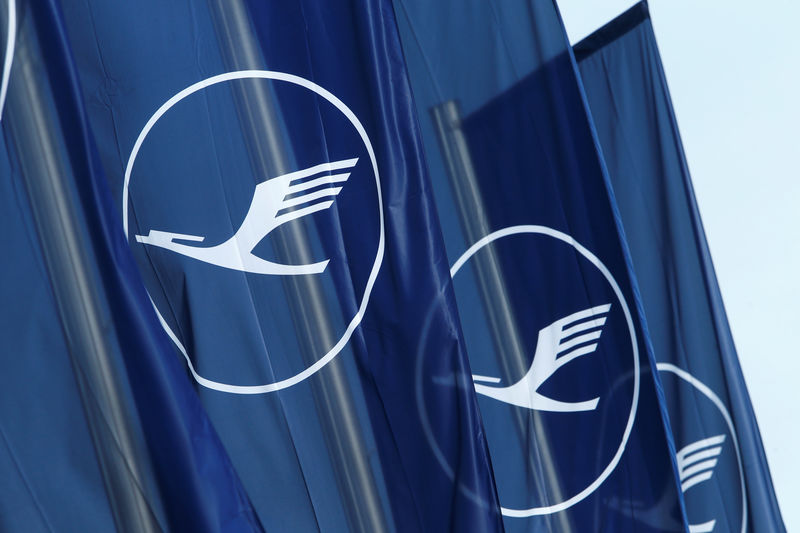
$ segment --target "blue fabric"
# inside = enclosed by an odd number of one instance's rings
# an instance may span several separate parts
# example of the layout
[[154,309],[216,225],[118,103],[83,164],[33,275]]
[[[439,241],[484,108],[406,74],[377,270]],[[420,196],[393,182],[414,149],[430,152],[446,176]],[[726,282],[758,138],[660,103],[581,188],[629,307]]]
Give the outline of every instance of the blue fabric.
[[3,348],[0,366],[0,469],[4,476],[0,486],[0,529],[7,531],[85,531],[93,529],[113,530],[114,525],[71,366],[67,341],[61,328],[25,191],[8,158],[6,138],[0,145],[0,224],[3,229],[0,245],[8,252],[3,261],[3,280],[0,284],[0,336]]
[[[716,462],[710,479],[687,488],[685,495],[689,524],[715,522],[715,531],[785,532],[773,488],[759,432],[737,357],[708,248],[646,4],[638,4],[574,48],[628,240],[666,396],[677,449],[707,438],[724,437],[724,442],[704,448]],[[747,489],[743,500],[742,482]]]
[[553,2],[438,1],[395,0],[395,4],[448,253],[473,376],[462,381],[475,384],[507,531],[684,531],[684,521],[666,413],[625,244],[569,44]]
[[[149,501],[156,515],[162,507],[167,517],[157,516],[158,526],[171,531],[258,531],[262,530],[229,460],[179,362],[173,358],[171,345],[160,329],[123,236],[88,124],[70,47],[59,6],[53,2],[20,2],[20,43],[26,40],[26,61],[16,60],[11,72],[9,95],[17,90],[23,68],[36,69],[26,75],[35,77],[52,98],[41,110],[5,108],[2,127],[10,158],[2,161],[4,245],[15,251],[3,265],[11,284],[3,283],[3,338],[8,357],[4,358],[2,431],[3,449],[3,523],[9,530],[44,531],[115,530],[79,398],[68,351],[77,350],[74,340],[65,335],[49,279],[59,264],[44,265],[40,240],[31,222],[31,208],[22,183],[46,180],[46,176],[24,176],[14,153],[33,149],[14,133],[28,129],[62,147],[69,165],[62,181],[78,205],[81,220],[75,225],[88,233],[78,240],[92,246],[79,252],[92,260],[97,277],[91,280],[106,297],[107,316],[101,317],[104,338],[119,351],[110,360],[122,362],[136,409],[131,427],[141,427],[156,478],[159,501]],[[52,113],[58,121],[33,121]]]
[[[158,340],[163,365],[182,365],[195,381],[195,388],[266,530],[501,531],[502,527],[474,392],[470,388],[439,386],[420,375],[468,375],[446,257],[422,157],[422,149],[391,5],[387,2],[338,1],[334,2],[114,2],[89,0],[61,4],[86,116],[87,147],[87,180],[96,189],[110,188],[112,201],[99,224],[125,258],[132,251],[137,267],[107,264],[109,275],[131,288],[141,277],[148,293],[135,289],[135,312],[149,320],[145,339]],[[315,204],[298,189],[286,194],[276,217],[296,214],[289,202],[298,198],[320,210],[284,223],[246,250],[240,242],[228,266],[153,244],[147,237],[168,231],[190,253],[204,254],[236,233],[277,177],[345,160],[347,177],[328,169],[292,182],[292,188],[337,176],[337,188],[314,189],[332,204]],[[250,270],[237,258],[294,266],[324,264],[318,272],[281,275]],[[195,83],[218,79],[187,94],[145,128],[155,111]],[[148,294],[165,327],[154,327]],[[256,70],[237,79],[212,78],[220,74]],[[432,340],[421,350],[417,338],[426,327]],[[163,346],[168,334],[173,347]]]

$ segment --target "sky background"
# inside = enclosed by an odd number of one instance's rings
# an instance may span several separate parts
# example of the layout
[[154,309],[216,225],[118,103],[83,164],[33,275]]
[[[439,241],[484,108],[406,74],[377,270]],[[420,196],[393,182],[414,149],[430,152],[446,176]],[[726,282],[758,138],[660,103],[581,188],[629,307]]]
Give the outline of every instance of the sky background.
[[[800,16],[800,3],[795,0],[767,0],[755,3],[738,0],[650,0],[649,7],[712,256],[745,377],[759,423],[784,521],[788,531],[800,531],[800,460],[796,457],[800,438],[799,392],[800,358],[800,176],[797,160],[800,150],[798,94],[800,90],[800,37],[797,26]],[[571,42],[575,43],[637,2],[629,0],[558,0]]]

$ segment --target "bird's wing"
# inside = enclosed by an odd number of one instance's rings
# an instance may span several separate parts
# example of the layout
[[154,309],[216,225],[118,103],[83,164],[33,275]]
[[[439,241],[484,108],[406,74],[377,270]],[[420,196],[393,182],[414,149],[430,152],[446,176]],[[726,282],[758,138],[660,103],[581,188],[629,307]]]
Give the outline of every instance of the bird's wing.
[[[609,312],[612,304],[605,304],[580,311],[557,320],[539,331],[535,353],[528,372],[512,386],[535,390],[562,366],[578,357],[591,353],[595,351]],[[477,375],[473,375],[473,381],[496,383],[501,379]]]
[[342,186],[350,177],[350,170],[356,165],[358,158],[349,159],[325,163],[283,175],[259,184],[256,188],[271,188],[271,183],[280,180],[280,198],[275,219],[275,226],[297,219],[328,208],[333,204],[333,198],[341,192]]
[[676,458],[683,492],[695,485],[712,477],[714,468],[722,451],[722,445],[725,440],[725,435],[723,434],[697,441],[686,446],[676,453]]
[[[567,316],[556,321],[549,326],[541,330],[539,336],[539,343],[545,342],[543,348],[550,348],[555,359],[553,371],[578,357],[594,352],[597,348],[598,342],[607,319],[607,314],[611,308],[611,304],[605,304],[580,311]],[[537,344],[537,353],[540,348]]]

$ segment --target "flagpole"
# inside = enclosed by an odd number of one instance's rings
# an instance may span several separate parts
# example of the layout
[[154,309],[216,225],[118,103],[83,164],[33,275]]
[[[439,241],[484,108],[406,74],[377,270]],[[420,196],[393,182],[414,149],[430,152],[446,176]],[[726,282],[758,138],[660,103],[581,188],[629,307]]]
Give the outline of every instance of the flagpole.
[[27,192],[48,275],[57,306],[80,396],[117,531],[153,533],[162,531],[156,515],[164,516],[152,466],[148,456],[132,394],[127,385],[125,369],[103,287],[93,254],[75,185],[77,179],[71,166],[54,100],[54,90],[43,66],[43,58],[33,20],[29,16],[18,33],[14,61],[13,80],[8,87],[8,104],[5,109],[3,123],[12,138],[22,181]]
[[[369,454],[342,360],[336,357],[320,372],[309,380],[340,489],[344,497],[344,506],[352,531],[377,532],[388,531],[387,521],[369,460]],[[282,175],[295,170],[293,151],[284,138],[281,112],[264,82],[244,82],[234,87],[234,95],[254,173],[262,178]],[[304,361],[311,365],[337,341],[327,307],[323,288],[318,280],[310,276],[284,276],[283,280]],[[249,14],[242,0],[209,0],[224,61],[230,70],[257,70],[265,68],[265,62],[249,18]],[[309,236],[299,224],[287,224],[276,229],[271,240],[281,261],[292,264],[309,264],[314,262]]]
[[[468,144],[462,128],[462,121],[458,102],[450,100],[430,109],[460,221],[468,246],[491,233],[491,226],[482,201],[479,182],[471,158]],[[525,375],[530,365],[526,356],[524,345],[517,326],[499,258],[492,246],[487,246],[483,252],[473,257],[477,282],[504,379],[508,384]],[[539,482],[538,487],[541,494],[550,496],[556,503],[564,500],[548,436],[539,411],[531,410],[528,420],[519,411],[515,410],[520,439],[524,447],[527,424],[532,424],[537,446],[527,454],[531,469],[541,463],[547,483]],[[573,530],[565,513],[558,513],[555,518],[560,524],[560,531],[569,532]],[[538,452],[539,458],[533,455]]]

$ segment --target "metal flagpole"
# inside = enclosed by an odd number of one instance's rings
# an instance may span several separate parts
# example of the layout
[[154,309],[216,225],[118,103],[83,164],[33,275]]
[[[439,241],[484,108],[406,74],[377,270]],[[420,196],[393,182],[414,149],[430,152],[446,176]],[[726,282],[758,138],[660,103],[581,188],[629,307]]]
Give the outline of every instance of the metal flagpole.
[[92,258],[92,249],[74,186],[76,178],[71,167],[53,97],[53,88],[46,74],[32,19],[28,17],[17,38],[12,82],[8,86],[8,104],[5,108],[3,122],[11,136],[21,170],[21,176],[32,207],[33,216],[68,347],[72,365],[115,523],[118,531],[154,533],[162,530],[156,517],[164,515],[131,392],[128,388],[125,372],[100,277]]
[[[340,489],[344,497],[344,506],[352,531],[377,532],[388,531],[386,511],[380,500],[364,439],[342,360],[335,358],[320,372],[309,380]],[[264,82],[253,82],[245,80],[233,89],[252,165],[257,176],[278,176],[294,170],[292,149],[283,139],[281,114]],[[328,351],[337,339],[334,333],[321,284],[311,276],[284,276],[283,280],[304,360],[309,364]],[[265,64],[243,0],[209,0],[224,60],[230,70],[263,70]],[[297,264],[313,263],[309,237],[299,224],[286,224],[275,230],[272,240],[278,256],[286,263]]]
[[[482,200],[478,180],[471,158],[466,138],[462,130],[460,110],[457,101],[451,100],[430,108],[462,228],[469,245],[492,232]],[[522,340],[519,333],[499,259],[492,246],[487,246],[484,252],[473,257],[477,282],[486,313],[504,379],[509,383],[514,379],[525,375],[529,367]],[[558,475],[555,470],[551,446],[539,412],[531,409],[529,418],[515,410],[520,439],[524,443],[529,423],[537,443],[536,449],[531,449],[528,457],[532,467],[540,463],[547,482],[540,482],[538,487],[542,494],[550,494],[557,501],[564,501]],[[558,513],[555,518],[560,524],[560,531],[569,532],[573,529],[564,513]]]

